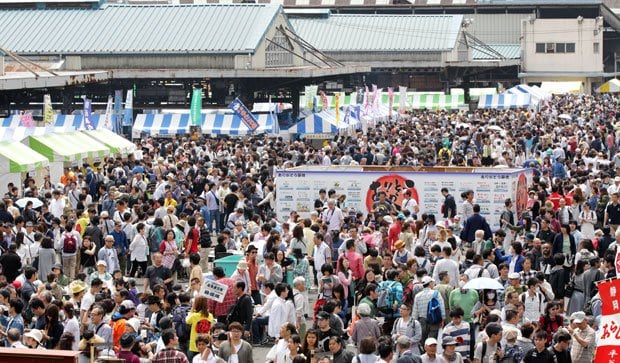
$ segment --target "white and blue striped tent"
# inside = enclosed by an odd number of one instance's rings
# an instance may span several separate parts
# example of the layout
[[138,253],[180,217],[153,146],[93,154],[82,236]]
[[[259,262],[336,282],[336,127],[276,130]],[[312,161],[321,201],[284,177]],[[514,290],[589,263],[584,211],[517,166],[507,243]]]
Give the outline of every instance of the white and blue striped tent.
[[211,114],[203,115],[202,134],[220,135],[241,136],[253,134],[271,134],[276,133],[277,127],[277,117],[272,114],[254,114],[254,115],[258,122],[259,126],[255,131],[250,132],[249,128],[245,125],[239,117],[231,113],[227,114]]
[[[69,115],[55,114],[53,118],[52,126],[58,128],[65,128],[67,131],[87,129],[84,124],[84,119],[82,115]],[[14,128],[21,127],[20,116],[18,115],[13,115],[6,118],[0,119],[0,127],[7,127]],[[93,128],[98,128],[100,118],[102,121],[105,115],[97,114],[92,114],[91,120]],[[37,126],[43,126],[43,122],[37,122]]]
[[339,112],[339,122],[336,121],[335,111],[331,109],[308,115],[305,119],[304,119],[288,129],[289,133],[296,134],[333,134],[337,133],[341,130],[357,127],[361,125],[360,121],[357,117],[355,110],[352,111],[346,124],[344,120],[346,112],[344,109]]
[[[132,138],[139,138],[141,134],[160,135],[166,135],[185,134],[189,133],[191,124],[189,114],[138,114],[134,123],[132,133]],[[240,118],[233,114],[203,114],[202,119],[201,130],[203,134],[222,135],[238,136],[250,134],[250,130],[243,123]],[[270,114],[255,115],[259,123],[259,128],[252,133],[254,134],[273,133],[276,126],[275,117]]]
[[483,109],[506,109],[525,108],[529,108],[531,103],[531,95],[525,93],[517,94],[504,93],[497,95],[484,95],[479,98],[478,108]]
[[189,133],[190,127],[190,114],[137,114],[132,130],[132,138],[139,138],[141,134],[160,135],[166,135],[185,134]]

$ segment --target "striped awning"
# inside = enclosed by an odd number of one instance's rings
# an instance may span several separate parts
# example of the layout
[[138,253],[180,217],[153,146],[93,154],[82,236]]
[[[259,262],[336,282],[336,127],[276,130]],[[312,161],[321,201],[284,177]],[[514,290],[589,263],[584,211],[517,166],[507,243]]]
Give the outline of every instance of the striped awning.
[[221,135],[240,136],[254,134],[274,133],[275,122],[277,122],[276,117],[271,114],[254,114],[260,126],[252,133],[239,117],[233,114],[206,114],[204,117],[202,128],[202,134]]
[[536,102],[547,99],[551,98],[551,95],[545,92],[537,86],[531,86],[524,84],[520,84],[509,89],[504,93],[517,94],[530,94],[532,98],[534,98]]
[[[59,128],[64,128],[70,130],[77,130],[86,129],[84,123],[84,119],[82,115],[67,115],[55,114],[51,126]],[[13,128],[22,127],[19,115],[13,115],[9,117],[0,119],[0,127],[11,127]],[[93,114],[91,119],[93,128],[98,128],[99,118],[103,119],[103,115],[97,114]],[[36,126],[44,126],[42,122],[38,122]]]
[[81,131],[85,134],[108,147],[113,154],[124,155],[128,155],[132,153],[136,150],[136,145],[130,141],[123,137],[109,130],[105,129],[99,129],[97,130]]
[[63,127],[34,127],[30,128],[19,126],[17,127],[0,127],[0,140],[5,141],[20,141],[24,139],[29,136],[39,136],[51,133],[63,133],[75,131],[72,129],[67,129]]
[[292,126],[288,129],[289,133],[294,134],[335,134],[339,131],[337,126],[329,121],[325,118],[321,117],[319,113],[310,115],[303,120]]
[[432,94],[418,94],[413,96],[412,101],[411,107],[414,109],[427,109],[434,110],[441,109],[446,110],[455,109],[465,106],[464,95],[454,95]]
[[0,174],[17,173],[33,171],[44,167],[49,166],[49,160],[44,156],[31,149],[27,146],[17,141],[5,141],[0,143]]
[[516,94],[505,93],[497,95],[485,95],[480,97],[478,105],[478,108],[485,109],[504,109],[527,108],[530,106],[531,98],[531,94]]
[[153,135],[164,135],[187,134],[190,130],[190,114],[137,114],[132,131],[132,138],[139,138],[142,133]]
[[39,136],[28,136],[29,147],[43,155],[53,162],[80,162],[85,159],[95,159],[102,158],[110,154],[110,149],[103,144],[80,132],[74,132],[63,134],[51,134]]

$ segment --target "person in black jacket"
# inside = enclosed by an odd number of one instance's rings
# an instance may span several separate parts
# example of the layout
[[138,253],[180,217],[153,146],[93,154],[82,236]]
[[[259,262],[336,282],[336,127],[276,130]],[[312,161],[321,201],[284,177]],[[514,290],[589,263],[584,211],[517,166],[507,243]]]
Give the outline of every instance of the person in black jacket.
[[444,187],[441,190],[442,195],[445,197],[444,202],[442,206],[443,218],[449,218],[451,221],[457,213],[457,209],[455,200],[453,196],[449,194],[449,193],[448,189]]
[[8,283],[13,282],[20,273],[22,266],[21,262],[21,258],[16,254],[17,247],[14,243],[9,246],[8,252],[0,256],[0,265],[2,266],[2,270],[6,278]]
[[244,281],[237,281],[234,287],[233,291],[237,298],[234,304],[232,305],[228,314],[228,323],[237,322],[244,326],[244,337],[249,338],[250,336],[253,308],[253,303],[252,299],[245,291],[246,286]]

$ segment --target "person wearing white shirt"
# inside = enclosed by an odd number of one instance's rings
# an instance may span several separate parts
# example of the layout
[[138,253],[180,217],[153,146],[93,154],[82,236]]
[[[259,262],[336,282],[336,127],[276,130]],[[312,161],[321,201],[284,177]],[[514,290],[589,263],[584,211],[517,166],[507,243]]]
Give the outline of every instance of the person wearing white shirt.
[[276,297],[272,305],[272,306],[269,318],[268,327],[267,331],[269,336],[273,338],[280,338],[280,329],[282,325],[288,322],[288,316],[287,312],[286,299],[288,295],[288,286],[283,283],[278,283],[275,288]]
[[309,315],[309,304],[308,293],[306,287],[306,283],[304,277],[299,276],[294,279],[293,284],[293,294],[294,302],[296,313],[297,324],[296,325],[299,331],[300,336],[305,336],[306,328],[306,324],[305,322]]
[[269,317],[271,309],[275,300],[277,296],[274,289],[275,285],[268,282],[263,285],[263,292],[266,293],[265,303],[261,306],[257,306],[256,315],[252,321],[251,326],[252,334],[254,341],[253,343],[258,344],[262,343],[263,333],[263,327],[268,325]]
[[472,280],[479,277],[487,277],[487,278],[491,277],[489,271],[486,270],[483,265],[483,260],[481,255],[475,255],[473,259],[473,264],[463,273],[468,276],[468,281]]
[[455,288],[458,286],[459,274],[459,265],[455,261],[450,258],[452,251],[451,247],[443,247],[442,252],[443,258],[438,261],[437,262],[433,270],[433,279],[439,281],[438,274],[443,271],[447,271],[450,278],[449,284]]
[[314,244],[315,244],[312,257],[311,258],[314,264],[314,269],[316,273],[318,279],[322,277],[321,268],[324,264],[331,264],[332,257],[330,248],[324,241],[324,236],[320,232],[316,232],[314,236]]
[[65,201],[60,191],[56,190],[53,193],[52,201],[51,199],[49,206],[49,210],[52,215],[57,218],[59,218],[64,214],[65,202]]
[[324,210],[322,214],[322,218],[323,222],[327,225],[327,231],[333,235],[339,233],[343,223],[344,223],[344,216],[340,208],[337,207],[335,199],[329,199],[328,204],[328,208]]
[[545,297],[541,292],[537,291],[537,285],[540,283],[538,279],[532,277],[527,283],[528,290],[523,293],[519,296],[519,300],[524,304],[525,311],[524,312],[524,317],[530,321],[538,321],[541,315],[543,315],[545,310],[546,305],[546,301]]

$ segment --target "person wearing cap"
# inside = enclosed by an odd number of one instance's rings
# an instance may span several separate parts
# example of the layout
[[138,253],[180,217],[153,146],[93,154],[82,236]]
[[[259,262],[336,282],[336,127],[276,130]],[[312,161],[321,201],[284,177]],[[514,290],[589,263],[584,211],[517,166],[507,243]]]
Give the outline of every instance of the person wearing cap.
[[[251,294],[251,284],[247,261],[242,259],[237,263],[237,267],[231,276],[231,279],[236,282],[240,281],[244,282],[245,286],[245,293]],[[260,277],[260,271],[257,278],[258,282],[264,282],[266,281],[261,281],[258,277]],[[265,267],[265,265],[260,265],[259,269]],[[270,256],[273,256],[272,252]],[[281,267],[280,270],[281,272]]]
[[24,334],[25,342],[27,347],[31,349],[42,350],[46,350],[46,349],[42,344],[43,335],[41,331],[37,329],[31,329],[30,331]]
[[428,305],[435,295],[439,301],[442,319],[445,319],[446,315],[442,296],[434,288],[435,284],[435,280],[428,276],[424,276],[422,279],[423,290],[416,295],[412,309],[412,317],[420,322],[422,329],[422,340],[426,340],[428,337],[437,338],[439,328],[442,323],[434,324],[428,323],[426,319],[428,310]]
[[140,363],[140,358],[131,351],[135,342],[134,334],[128,333],[130,332],[125,332],[120,339],[120,351],[116,354],[117,358],[122,359],[127,363]]
[[[463,363],[464,359],[460,352],[456,352],[457,344],[463,344],[458,342],[454,337],[448,336],[442,339],[443,352],[440,357],[444,358],[445,362]],[[521,361],[516,361],[519,362]]]
[[355,323],[353,327],[353,331],[351,335],[351,338],[355,345],[355,346],[359,347],[363,339],[370,336],[378,339],[382,334],[381,329],[375,319],[371,318],[371,307],[367,304],[360,304],[357,309],[357,313],[359,318]]
[[114,226],[113,231],[109,234],[113,237],[114,241],[113,246],[117,257],[119,266],[118,269],[120,269],[124,275],[126,274],[127,260],[128,249],[129,243],[127,235],[123,229],[123,224],[119,221],[114,221]]
[[422,362],[423,363],[446,363],[443,357],[437,355],[437,347],[438,343],[435,338],[426,338],[424,344],[424,349],[425,353],[420,357]]
[[329,352],[329,338],[338,334],[335,330],[331,328],[330,323],[330,314],[324,311],[322,311],[317,314],[318,328],[317,347],[320,352]]
[[593,361],[596,348],[596,332],[589,324],[586,314],[581,310],[570,315],[570,324],[567,329],[573,340],[571,351],[571,358],[573,363],[589,363]]
[[120,340],[121,336],[125,333],[126,327],[126,323],[129,319],[133,318],[136,312],[136,308],[134,303],[130,300],[125,300],[121,302],[119,308],[118,313],[113,315],[110,324],[112,327],[112,337],[115,351],[118,352],[120,348]]

